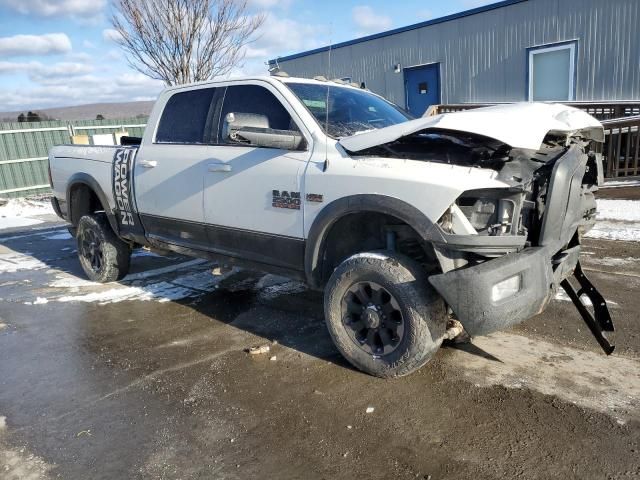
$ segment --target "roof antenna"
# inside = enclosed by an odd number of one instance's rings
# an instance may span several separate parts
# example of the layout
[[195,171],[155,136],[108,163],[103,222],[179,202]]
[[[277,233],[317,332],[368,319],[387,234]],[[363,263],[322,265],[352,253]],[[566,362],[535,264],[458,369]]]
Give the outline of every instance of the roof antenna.
[[[330,84],[328,81],[327,86],[327,90],[325,106],[325,160],[323,168],[323,172],[327,171],[329,164],[328,154],[329,124],[329,108],[330,88]],[[326,78],[331,78],[331,64],[332,42],[331,35],[332,37],[332,23],[330,23],[329,39],[328,58],[328,65]]]

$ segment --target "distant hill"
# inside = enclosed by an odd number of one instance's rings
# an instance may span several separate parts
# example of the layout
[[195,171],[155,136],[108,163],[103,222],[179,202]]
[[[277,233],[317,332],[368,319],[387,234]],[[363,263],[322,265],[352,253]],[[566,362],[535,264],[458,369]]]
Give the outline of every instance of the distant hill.
[[[115,103],[102,103],[65,107],[32,110],[40,115],[44,114],[51,119],[64,120],[94,120],[99,113],[106,119],[114,119],[135,117],[139,115],[148,115],[150,114],[154,101],[141,101],[137,102]],[[26,109],[25,111],[8,112],[0,112],[0,121],[17,121],[17,118],[20,113],[27,113]]]

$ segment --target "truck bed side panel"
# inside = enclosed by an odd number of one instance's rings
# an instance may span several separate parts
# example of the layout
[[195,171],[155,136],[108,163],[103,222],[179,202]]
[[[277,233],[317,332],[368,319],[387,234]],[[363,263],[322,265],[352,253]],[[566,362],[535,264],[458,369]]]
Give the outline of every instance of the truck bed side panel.
[[67,191],[73,179],[84,176],[90,177],[98,184],[109,204],[102,207],[111,211],[115,206],[112,190],[112,162],[117,147],[72,146],[66,145],[52,148],[50,152],[51,171],[53,186],[53,194],[61,202],[67,202]]

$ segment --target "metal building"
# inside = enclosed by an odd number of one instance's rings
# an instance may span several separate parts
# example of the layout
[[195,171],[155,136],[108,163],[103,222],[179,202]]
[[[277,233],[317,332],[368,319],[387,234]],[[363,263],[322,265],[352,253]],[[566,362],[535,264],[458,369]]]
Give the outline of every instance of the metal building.
[[640,0],[506,0],[456,14],[313,50],[271,60],[271,71],[282,70],[293,76],[310,77],[322,75],[328,78],[343,78],[365,83],[367,88],[382,95],[416,115],[421,115],[432,104],[507,102],[534,100],[575,101],[595,101],[640,100]]

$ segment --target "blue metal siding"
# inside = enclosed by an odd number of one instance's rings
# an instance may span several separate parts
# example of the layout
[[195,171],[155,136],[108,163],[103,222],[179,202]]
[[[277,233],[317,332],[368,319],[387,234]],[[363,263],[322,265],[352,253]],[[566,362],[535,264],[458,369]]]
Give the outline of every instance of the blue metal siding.
[[309,77],[324,75],[332,78],[349,76],[358,81],[365,81],[368,87],[400,105],[404,103],[403,75],[393,71],[393,66],[399,62],[403,67],[440,62],[442,103],[509,101],[522,101],[527,99],[527,48],[538,45],[577,40],[576,101],[640,100],[640,0],[525,0],[443,21],[434,22],[377,35],[374,39],[357,40],[337,45],[331,50],[331,69],[328,68],[328,52],[306,53],[277,60],[280,67],[290,75]]

